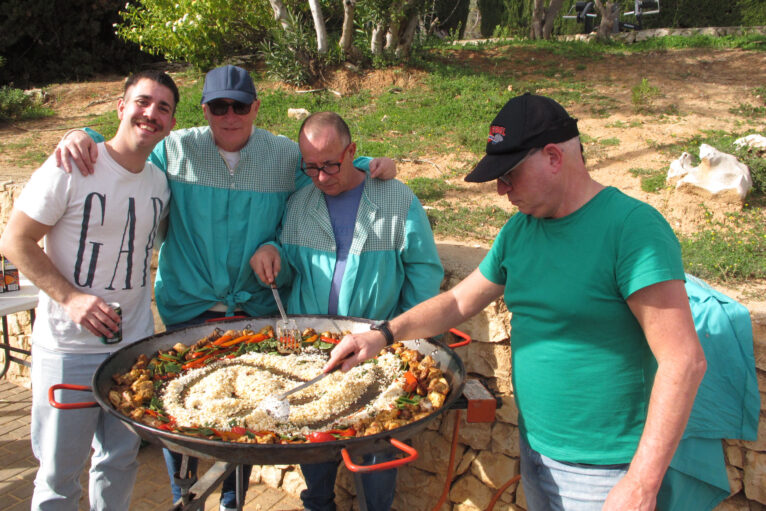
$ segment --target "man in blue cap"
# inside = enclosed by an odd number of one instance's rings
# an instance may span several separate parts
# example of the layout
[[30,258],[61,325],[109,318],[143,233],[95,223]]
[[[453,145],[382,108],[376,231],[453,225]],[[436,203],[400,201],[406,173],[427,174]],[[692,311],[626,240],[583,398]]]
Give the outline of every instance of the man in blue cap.
[[[171,192],[168,233],[160,251],[155,288],[155,299],[159,313],[168,330],[175,329],[238,313],[256,317],[277,314],[277,309],[270,289],[259,286],[248,262],[259,246],[275,239],[289,195],[312,182],[301,170],[298,145],[290,140],[254,126],[260,104],[252,79],[247,71],[239,67],[229,65],[213,69],[206,74],[201,103],[208,126],[173,131],[155,148],[149,160],[166,172]],[[71,167],[68,155],[84,173],[91,171],[95,153],[91,137],[79,130],[65,136],[55,153],[65,167]],[[354,163],[374,177],[392,178],[395,173],[394,162],[387,158],[357,158]],[[224,481],[221,498],[221,510],[236,509],[236,486],[234,476]],[[180,498],[182,490],[172,481],[180,467],[180,455],[165,451],[174,499]],[[251,467],[247,466],[244,477],[246,486]],[[191,474],[196,474],[196,460],[192,460]]]
[[593,180],[583,161],[577,123],[558,103],[548,97],[526,94],[509,100],[491,123],[486,155],[465,179],[470,182],[497,181],[497,191],[520,210],[508,220],[479,267],[454,288],[416,306],[370,332],[346,336],[333,351],[326,371],[351,354],[345,369],[376,354],[388,342],[432,336],[460,324],[502,296],[511,314],[512,382],[519,413],[521,476],[529,511],[654,511],[660,486],[684,430],[706,364],[687,299],[680,246],[670,226],[654,208]]

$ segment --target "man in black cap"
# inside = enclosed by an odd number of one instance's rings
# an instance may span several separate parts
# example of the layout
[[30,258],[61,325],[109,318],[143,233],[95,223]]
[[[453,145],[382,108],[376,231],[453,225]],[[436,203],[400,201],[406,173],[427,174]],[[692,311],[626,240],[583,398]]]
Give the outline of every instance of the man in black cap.
[[[169,331],[234,314],[244,314],[255,317],[277,314],[271,290],[258,284],[248,262],[259,246],[275,239],[289,195],[312,181],[301,171],[299,145],[283,136],[277,136],[254,126],[260,103],[251,77],[245,69],[229,65],[213,69],[206,75],[201,102],[208,126],[173,131],[155,147],[149,160],[166,172],[171,192],[168,233],[160,252],[155,288],[155,301],[160,315]],[[57,161],[71,171],[70,157],[84,173],[91,172],[96,155],[94,139],[101,138],[97,133],[78,131],[66,134],[56,151]],[[370,172],[371,177],[390,178],[395,175],[395,164],[390,158],[360,158],[354,160],[354,166]],[[175,502],[180,498],[182,492],[172,477],[178,474],[181,456],[166,450],[165,454]],[[221,510],[236,508],[235,478],[231,476],[224,481],[221,497]],[[251,467],[246,465],[244,477],[246,486]],[[196,474],[196,459],[192,459],[190,472]]]
[[545,97],[527,94],[511,99],[491,123],[486,155],[465,180],[472,182],[497,181],[497,193],[505,195],[520,210],[505,224],[479,268],[455,287],[419,305],[370,332],[347,336],[332,353],[327,370],[352,353],[344,369],[375,355],[386,343],[435,335],[465,321],[502,295],[511,314],[512,380],[519,416],[522,480],[529,511],[566,510],[653,510],[662,479],[681,437],[706,365],[686,296],[679,243],[664,218],[650,206],[593,180],[585,167],[576,122],[557,102]]

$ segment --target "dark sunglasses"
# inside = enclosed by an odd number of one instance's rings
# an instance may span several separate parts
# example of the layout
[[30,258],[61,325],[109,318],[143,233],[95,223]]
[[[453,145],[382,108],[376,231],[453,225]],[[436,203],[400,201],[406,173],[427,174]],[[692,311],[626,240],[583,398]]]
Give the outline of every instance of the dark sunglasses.
[[252,107],[252,103],[244,103],[237,101],[229,102],[222,99],[216,99],[218,100],[213,100],[207,103],[208,108],[211,113],[216,116],[221,116],[226,115],[230,106],[236,115],[244,115],[249,113]]

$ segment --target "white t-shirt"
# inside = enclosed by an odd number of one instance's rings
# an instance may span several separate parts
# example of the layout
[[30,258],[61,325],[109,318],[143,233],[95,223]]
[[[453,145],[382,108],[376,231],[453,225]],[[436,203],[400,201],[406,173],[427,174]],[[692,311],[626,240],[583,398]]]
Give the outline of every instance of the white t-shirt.
[[122,341],[115,344],[105,344],[85,328],[74,323],[62,306],[41,291],[31,342],[44,348],[62,352],[105,353],[113,351],[129,343],[153,334],[154,324],[150,306],[152,285],[150,267],[157,228],[167,212],[170,195],[165,173],[149,162],[139,174],[131,173],[112,159],[104,144],[100,142],[94,174],[84,178],[77,169],[69,175],[56,166],[52,156],[34,174],[15,203],[16,207],[34,220],[52,227],[44,239],[44,250],[55,266],[68,281],[84,292],[99,296],[107,302],[120,303],[122,318]]

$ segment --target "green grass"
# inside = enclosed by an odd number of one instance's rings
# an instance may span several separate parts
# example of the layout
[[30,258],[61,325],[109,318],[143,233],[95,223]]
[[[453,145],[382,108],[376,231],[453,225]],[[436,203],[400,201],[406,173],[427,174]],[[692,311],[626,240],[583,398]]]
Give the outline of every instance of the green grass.
[[663,169],[654,169],[632,168],[628,171],[634,176],[640,178],[642,190],[649,193],[656,193],[666,187],[666,171]]
[[[740,282],[752,279],[766,279],[766,229],[759,210],[755,208],[746,208],[741,212],[728,214],[724,220],[714,221],[711,213],[707,212],[709,228],[690,236],[681,238],[681,242],[684,264],[686,271],[704,279],[709,279],[726,282]],[[749,227],[742,230],[743,224]]]

